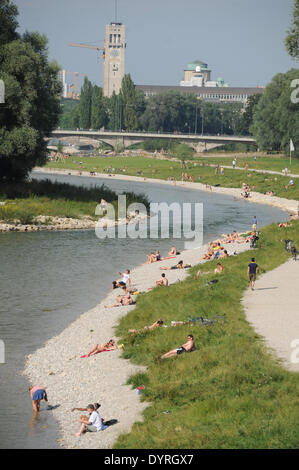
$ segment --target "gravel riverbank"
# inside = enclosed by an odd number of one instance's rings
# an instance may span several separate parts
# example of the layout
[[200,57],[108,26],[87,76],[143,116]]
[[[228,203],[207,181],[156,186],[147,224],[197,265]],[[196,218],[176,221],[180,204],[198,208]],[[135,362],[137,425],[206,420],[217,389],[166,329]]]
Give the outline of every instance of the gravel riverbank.
[[126,225],[133,222],[138,223],[147,217],[143,214],[136,215],[132,213],[126,218],[121,218],[116,221],[103,217],[98,220],[94,220],[87,216],[80,219],[45,216],[35,217],[33,224],[21,224],[18,220],[14,223],[7,223],[4,221],[0,221],[0,232],[25,232],[50,231],[79,230],[94,229],[97,227],[108,227],[122,225]]
[[[57,407],[52,411],[59,425],[61,438],[59,442],[63,448],[111,448],[120,434],[129,432],[134,422],[142,420],[142,411],[151,404],[145,402],[141,402],[138,395],[126,382],[129,377],[144,369],[136,366],[121,358],[121,350],[100,353],[90,358],[80,358],[80,356],[87,353],[95,343],[102,343],[114,337],[114,330],[120,318],[128,313],[134,306],[126,306],[115,308],[105,308],[104,305],[114,303],[119,290],[111,290],[105,299],[94,308],[84,313],[61,333],[51,339],[41,348],[27,357],[24,373],[33,385],[42,385],[46,387],[50,404]],[[71,412],[72,407],[85,407],[88,403],[101,402],[100,414],[106,420],[117,419],[118,423],[99,433],[88,433],[78,438],[72,436],[80,427],[78,421],[80,412]],[[144,292],[155,285],[155,281],[161,277],[160,262],[151,264],[144,264],[131,271],[132,284],[136,287],[139,292]],[[207,250],[207,244],[201,248],[183,251],[176,259],[183,259],[184,263],[198,264],[200,258]],[[165,272],[170,284],[184,279],[188,275],[187,270],[173,270]],[[230,255],[235,251],[239,252],[249,249],[249,244],[241,244],[236,243],[225,245]],[[163,265],[168,266],[175,264],[175,259],[163,260]]]

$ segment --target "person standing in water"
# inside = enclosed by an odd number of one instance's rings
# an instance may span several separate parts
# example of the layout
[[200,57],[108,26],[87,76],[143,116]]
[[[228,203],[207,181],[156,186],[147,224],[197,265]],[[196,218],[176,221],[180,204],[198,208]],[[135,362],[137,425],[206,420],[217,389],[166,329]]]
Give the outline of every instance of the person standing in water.
[[32,406],[34,411],[39,412],[40,406],[40,401],[44,399],[47,403],[48,401],[47,394],[45,388],[41,386],[36,386],[32,387],[33,386],[29,387],[29,391],[32,402]]

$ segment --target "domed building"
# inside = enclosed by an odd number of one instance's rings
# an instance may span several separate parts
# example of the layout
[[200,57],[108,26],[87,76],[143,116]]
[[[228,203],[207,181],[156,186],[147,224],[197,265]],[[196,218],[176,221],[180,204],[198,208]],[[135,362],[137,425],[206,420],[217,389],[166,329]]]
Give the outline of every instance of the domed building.
[[210,81],[211,71],[207,66],[209,65],[199,60],[195,60],[187,65],[186,69],[184,69],[184,80],[180,83],[182,87],[183,86],[203,86],[208,81]]
[[184,80],[180,81],[180,86],[187,86],[194,87],[192,86],[203,87],[215,87],[228,86],[221,78],[216,81],[211,81],[211,71],[208,67],[208,64],[203,62],[199,60],[195,60],[187,65],[186,69],[184,69]]

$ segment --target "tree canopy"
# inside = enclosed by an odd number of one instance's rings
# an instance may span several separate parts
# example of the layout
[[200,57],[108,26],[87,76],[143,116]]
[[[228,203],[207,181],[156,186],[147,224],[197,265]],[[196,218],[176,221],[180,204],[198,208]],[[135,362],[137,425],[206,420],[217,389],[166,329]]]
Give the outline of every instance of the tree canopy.
[[57,64],[48,62],[47,40],[45,36],[36,32],[32,33],[27,32],[21,37],[16,31],[18,24],[16,18],[18,8],[8,0],[0,0],[0,7],[1,29],[4,23],[0,36],[0,77],[5,83],[5,103],[0,105],[0,180],[17,180],[24,179],[36,164],[42,164],[46,161],[47,153],[45,138],[50,136],[51,132],[56,126],[60,110],[59,97],[61,87],[57,76],[59,68]]
[[289,55],[295,59],[299,59],[299,0],[294,0],[293,14],[292,23],[290,29],[288,30],[288,34],[285,40],[285,45]]
[[258,103],[254,108],[253,117],[253,123],[250,129],[252,132],[261,150],[275,150],[288,152],[290,141],[291,138],[295,146],[296,152],[298,155],[299,143],[299,122],[298,103],[293,102],[291,95],[293,91],[291,84],[294,79],[298,78],[298,70],[292,69],[286,73],[280,73],[274,76],[272,80],[266,87]]

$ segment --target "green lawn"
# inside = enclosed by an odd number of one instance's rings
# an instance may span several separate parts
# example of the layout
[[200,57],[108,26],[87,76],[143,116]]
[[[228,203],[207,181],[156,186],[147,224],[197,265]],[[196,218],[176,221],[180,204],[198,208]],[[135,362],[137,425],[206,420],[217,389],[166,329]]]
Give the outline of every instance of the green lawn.
[[288,168],[290,173],[299,174],[299,158],[292,158],[291,166],[289,157],[281,156],[277,157],[269,156],[257,156],[256,162],[254,159],[254,153],[250,153],[245,155],[241,154],[232,153],[228,156],[220,156],[218,157],[215,155],[200,158],[199,161],[215,164],[224,165],[228,165],[232,166],[232,162],[235,155],[237,155],[237,166],[240,167],[245,168],[246,163],[248,163],[248,167],[252,169],[266,170],[275,171],[281,172],[284,168]]
[[141,176],[148,178],[168,179],[170,177],[174,177],[177,181],[181,180],[182,171],[187,171],[189,175],[194,176],[194,181],[213,185],[217,184],[224,187],[235,187],[240,188],[245,180],[251,187],[255,191],[262,193],[272,190],[277,196],[295,200],[299,199],[299,180],[295,179],[293,188],[288,185],[290,178],[278,175],[261,174],[252,172],[250,178],[245,171],[229,169],[224,169],[224,176],[215,175],[215,168],[207,165],[210,159],[203,158],[187,164],[187,170],[182,170],[180,163],[175,161],[163,160],[139,156],[137,157],[72,157],[62,162],[48,162],[47,168],[64,169],[69,169],[81,171],[95,171],[101,173],[110,171],[114,174]]
[[[104,185],[96,186],[88,188],[62,183],[52,182],[48,180],[44,181],[32,180],[33,181],[15,184],[5,184],[1,185],[0,200],[6,203],[0,206],[0,219],[8,223],[12,222],[16,219],[25,224],[30,224],[34,222],[34,217],[41,215],[52,217],[81,218],[87,216],[95,220],[100,216],[95,214],[95,210],[102,198],[114,206],[116,215],[118,210],[118,197],[116,193],[112,191]],[[127,197],[126,201],[128,205],[134,202],[141,202],[148,205],[146,197],[132,193],[126,193]]]
[[[291,257],[284,250],[284,239],[294,239],[299,247],[299,220],[292,227],[282,230],[275,224],[262,229],[259,247],[253,251],[230,257],[223,262],[225,271],[216,285],[207,287],[205,283],[214,276],[208,275],[198,280],[192,280],[197,268],[191,268],[189,279],[165,288],[157,288],[138,297],[136,308],[120,321],[117,332],[125,346],[123,357],[148,368],[146,373],[139,373],[128,381],[134,388],[142,384],[146,387],[141,398],[152,404],[144,411],[144,422],[135,423],[130,433],[121,435],[116,443],[115,448],[137,448],[156,449],[178,448],[299,448],[299,375],[283,369],[278,360],[271,356],[263,341],[247,322],[240,302],[244,291],[248,287],[247,264],[254,255],[262,273],[273,269]],[[226,315],[226,324],[207,327],[193,325],[162,328],[136,335],[132,339],[127,332],[129,328],[140,328],[162,318],[168,326],[172,320],[187,320],[187,315],[211,317],[217,314]],[[161,360],[160,355],[184,343],[189,333],[193,334],[198,350],[192,353]],[[212,261],[201,267],[207,271],[215,267],[217,261]]]

